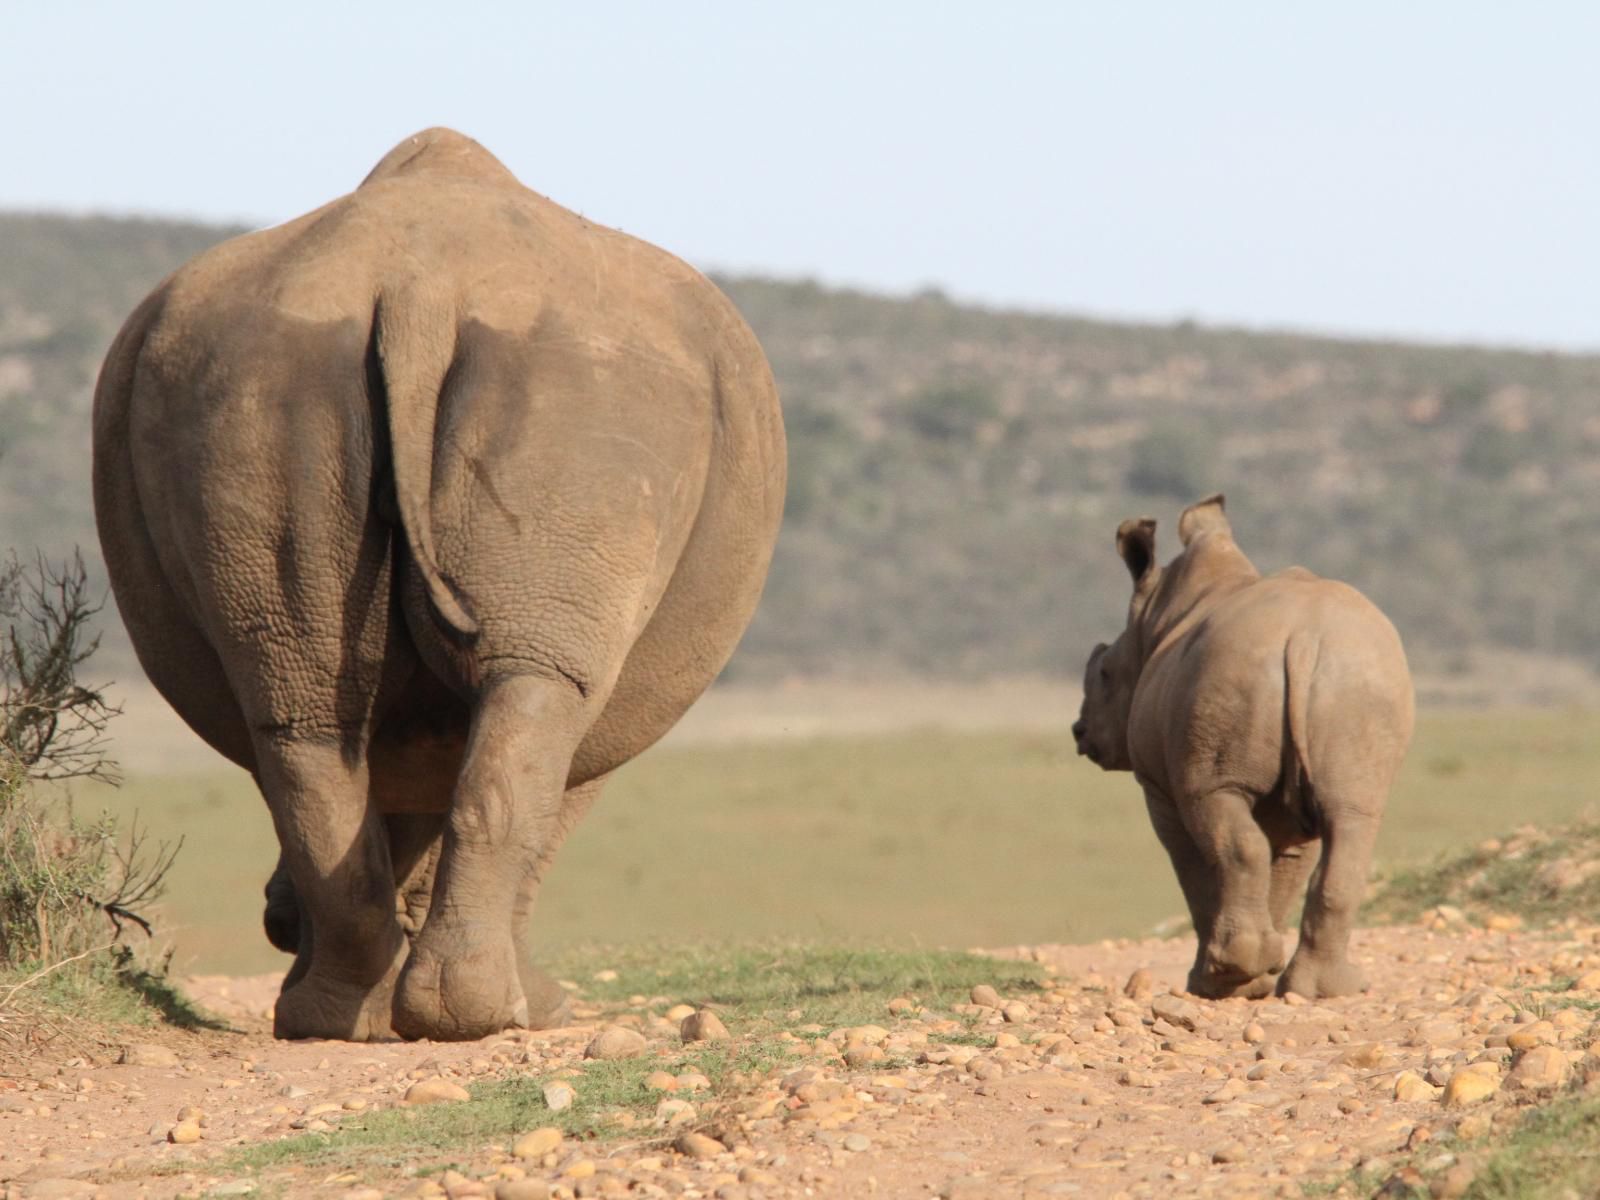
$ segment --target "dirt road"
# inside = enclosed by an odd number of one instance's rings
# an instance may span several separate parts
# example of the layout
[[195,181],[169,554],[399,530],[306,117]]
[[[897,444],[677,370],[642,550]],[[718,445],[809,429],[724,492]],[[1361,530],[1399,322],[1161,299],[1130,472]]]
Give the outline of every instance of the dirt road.
[[[513,1147],[516,1138],[459,1146],[398,1163],[374,1155],[352,1170],[297,1156],[240,1167],[241,1151],[321,1131],[337,1146],[337,1125],[401,1105],[418,1081],[471,1082],[585,1067],[584,1049],[599,1028],[618,1021],[645,1035],[645,1055],[676,1048],[675,1026],[661,1012],[605,1013],[580,1005],[574,1027],[463,1044],[273,1042],[266,1019],[276,982],[270,977],[192,980],[195,996],[237,1027],[235,1032],[167,1033],[120,1065],[113,1045],[56,1041],[0,1069],[0,1179],[7,1198],[266,1195],[502,1197],[621,1195],[707,1197],[882,1196],[886,1197],[1298,1195],[1307,1179],[1339,1177],[1358,1165],[1381,1167],[1447,1129],[1479,1138],[1557,1084],[1600,1068],[1587,1046],[1599,1032],[1587,1007],[1600,987],[1600,927],[1543,937],[1503,931],[1406,927],[1358,932],[1355,955],[1378,985],[1366,996],[1333,1001],[1204,1002],[1174,995],[1191,951],[1187,939],[1014,949],[1047,965],[1052,986],[940,1014],[899,1003],[878,1024],[793,1043],[793,1063],[712,1095],[693,1078],[674,1080],[657,1109],[616,1141]],[[1422,1158],[1448,1196],[1473,1172],[1471,1148]]]

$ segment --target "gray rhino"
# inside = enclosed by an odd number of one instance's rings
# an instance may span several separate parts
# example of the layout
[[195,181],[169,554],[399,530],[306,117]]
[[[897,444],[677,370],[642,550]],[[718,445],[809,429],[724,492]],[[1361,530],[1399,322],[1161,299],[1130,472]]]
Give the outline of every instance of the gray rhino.
[[[1123,521],[1115,542],[1134,582],[1126,629],[1113,644],[1096,646],[1087,664],[1082,712],[1073,729],[1079,752],[1106,770],[1131,770],[1144,791],[1149,816],[1178,876],[1199,940],[1188,989],[1209,997],[1293,992],[1311,998],[1351,994],[1367,985],[1346,954],[1351,926],[1362,898],[1382,812],[1413,732],[1413,691],[1400,637],[1382,613],[1355,589],[1296,567],[1263,578],[1235,543],[1220,494],[1186,508],[1179,521],[1180,554],[1164,569],[1156,563],[1153,519]],[[1301,892],[1307,892],[1298,948],[1286,968],[1283,951],[1289,913]]]
[[297,953],[275,1010],[278,1037],[471,1039],[511,1026],[540,1027],[562,1018],[561,989],[522,959],[519,937],[547,864],[611,772],[663,736],[726,663],[756,607],[779,526],[785,486],[785,442],[775,383],[754,336],[728,300],[698,272],[653,246],[594,224],[525,188],[481,145],[449,129],[428,129],[393,148],[355,191],[297,220],[215,246],[166,279],[132,314],[107,354],[94,399],[94,494],[98,528],[117,604],[149,678],[200,737],[255,776],[282,844],[266,922],[274,940]]

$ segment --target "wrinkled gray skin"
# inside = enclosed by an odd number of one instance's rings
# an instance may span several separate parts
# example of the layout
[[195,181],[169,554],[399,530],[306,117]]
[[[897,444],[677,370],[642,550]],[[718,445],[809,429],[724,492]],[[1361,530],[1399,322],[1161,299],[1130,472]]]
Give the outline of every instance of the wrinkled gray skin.
[[[1189,507],[1179,521],[1182,553],[1164,569],[1156,564],[1153,519],[1123,521],[1116,545],[1135,583],[1126,628],[1113,644],[1096,646],[1087,664],[1083,710],[1073,729],[1079,751],[1106,770],[1131,770],[1144,791],[1150,819],[1178,874],[1199,940],[1188,989],[1209,997],[1294,992],[1312,998],[1360,992],[1366,983],[1347,956],[1350,929],[1365,889],[1373,846],[1389,791],[1412,735],[1413,691],[1400,639],[1389,621],[1355,589],[1296,567],[1264,578],[1236,546],[1220,494]],[[1289,913],[1303,891],[1306,897],[1298,947],[1286,966],[1284,956]]]
[[278,1036],[468,1038],[561,1020],[561,990],[522,959],[519,939],[546,865],[613,770],[663,735],[724,666],[755,608],[779,525],[785,481],[785,445],[774,381],[754,337],[728,301],[704,277],[662,251],[589,222],[524,188],[478,143],[437,128],[396,146],[355,192],[293,222],[216,246],[164,281],[127,321],[102,367],[94,414],[96,516],[116,599],[146,673],[187,722],[214,748],[251,771],[268,803],[282,847],[265,920],[272,942],[297,954],[275,1011]]

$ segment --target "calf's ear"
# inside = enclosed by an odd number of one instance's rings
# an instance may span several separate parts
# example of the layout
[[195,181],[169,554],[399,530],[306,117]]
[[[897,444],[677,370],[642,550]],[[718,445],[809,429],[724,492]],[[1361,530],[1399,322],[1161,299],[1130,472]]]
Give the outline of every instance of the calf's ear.
[[1119,526],[1116,535],[1116,545],[1118,553],[1126,565],[1137,589],[1143,583],[1155,566],[1155,540],[1156,520],[1146,517],[1125,519]]
[[1223,493],[1215,493],[1186,508],[1180,517],[1178,527],[1180,543],[1186,548],[1199,533],[1214,530],[1231,534],[1231,526],[1225,514],[1225,499]]

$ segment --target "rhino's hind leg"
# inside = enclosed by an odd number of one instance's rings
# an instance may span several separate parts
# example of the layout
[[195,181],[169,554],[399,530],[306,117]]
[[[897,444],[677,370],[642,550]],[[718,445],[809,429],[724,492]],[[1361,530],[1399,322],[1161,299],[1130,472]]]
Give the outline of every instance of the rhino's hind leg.
[[396,903],[397,918],[408,939],[414,940],[426,922],[441,849],[446,817],[442,813],[392,813],[383,818],[389,835],[390,854],[397,886]]
[[513,920],[513,934],[519,945],[519,976],[528,1006],[528,1029],[544,1029],[559,1027],[570,1019],[570,1003],[567,991],[535,964],[527,951],[525,941],[528,924],[544,874],[558,849],[595,801],[608,777],[602,776],[570,789],[565,793],[560,814],[535,864],[535,869],[527,876],[519,896]]
[[[394,1008],[394,1028],[405,1037],[463,1041],[535,1022],[534,999],[525,994],[514,922],[526,908],[541,861],[564,833],[565,781],[587,717],[582,699],[570,684],[533,676],[516,676],[492,681],[479,702],[444,835],[430,910],[402,974]],[[538,1001],[549,1009],[551,996],[541,995]]]
[[281,1038],[320,1037],[363,1041],[388,1036],[394,982],[407,944],[395,916],[395,890],[387,839],[380,819],[368,811],[365,764],[350,766],[337,743],[262,740],[258,748],[259,777],[282,842],[282,857],[301,915],[296,966],[286,981],[275,1010],[274,1034]]
[[1292,992],[1312,999],[1353,994],[1364,990],[1367,982],[1360,971],[1348,958],[1348,944],[1355,917],[1367,885],[1368,873],[1379,825],[1377,816],[1343,814],[1325,829],[1323,855],[1311,879],[1301,926],[1301,937],[1293,959],[1278,982],[1279,993]]
[[1272,879],[1272,846],[1255,818],[1251,798],[1238,790],[1224,788],[1194,799],[1182,811],[1184,822],[1217,880],[1217,901],[1211,930],[1201,941],[1200,958],[1189,986],[1198,994],[1216,997],[1248,993],[1251,982],[1284,970],[1283,938],[1272,925],[1269,903]]
[[[1321,845],[1319,840],[1276,848],[1273,853],[1268,904],[1272,927],[1286,943],[1291,932],[1289,918],[1297,899],[1305,894],[1307,879],[1318,861]],[[1261,999],[1275,994],[1281,977],[1281,971],[1272,971],[1256,977],[1233,991],[1232,995],[1250,999]]]

